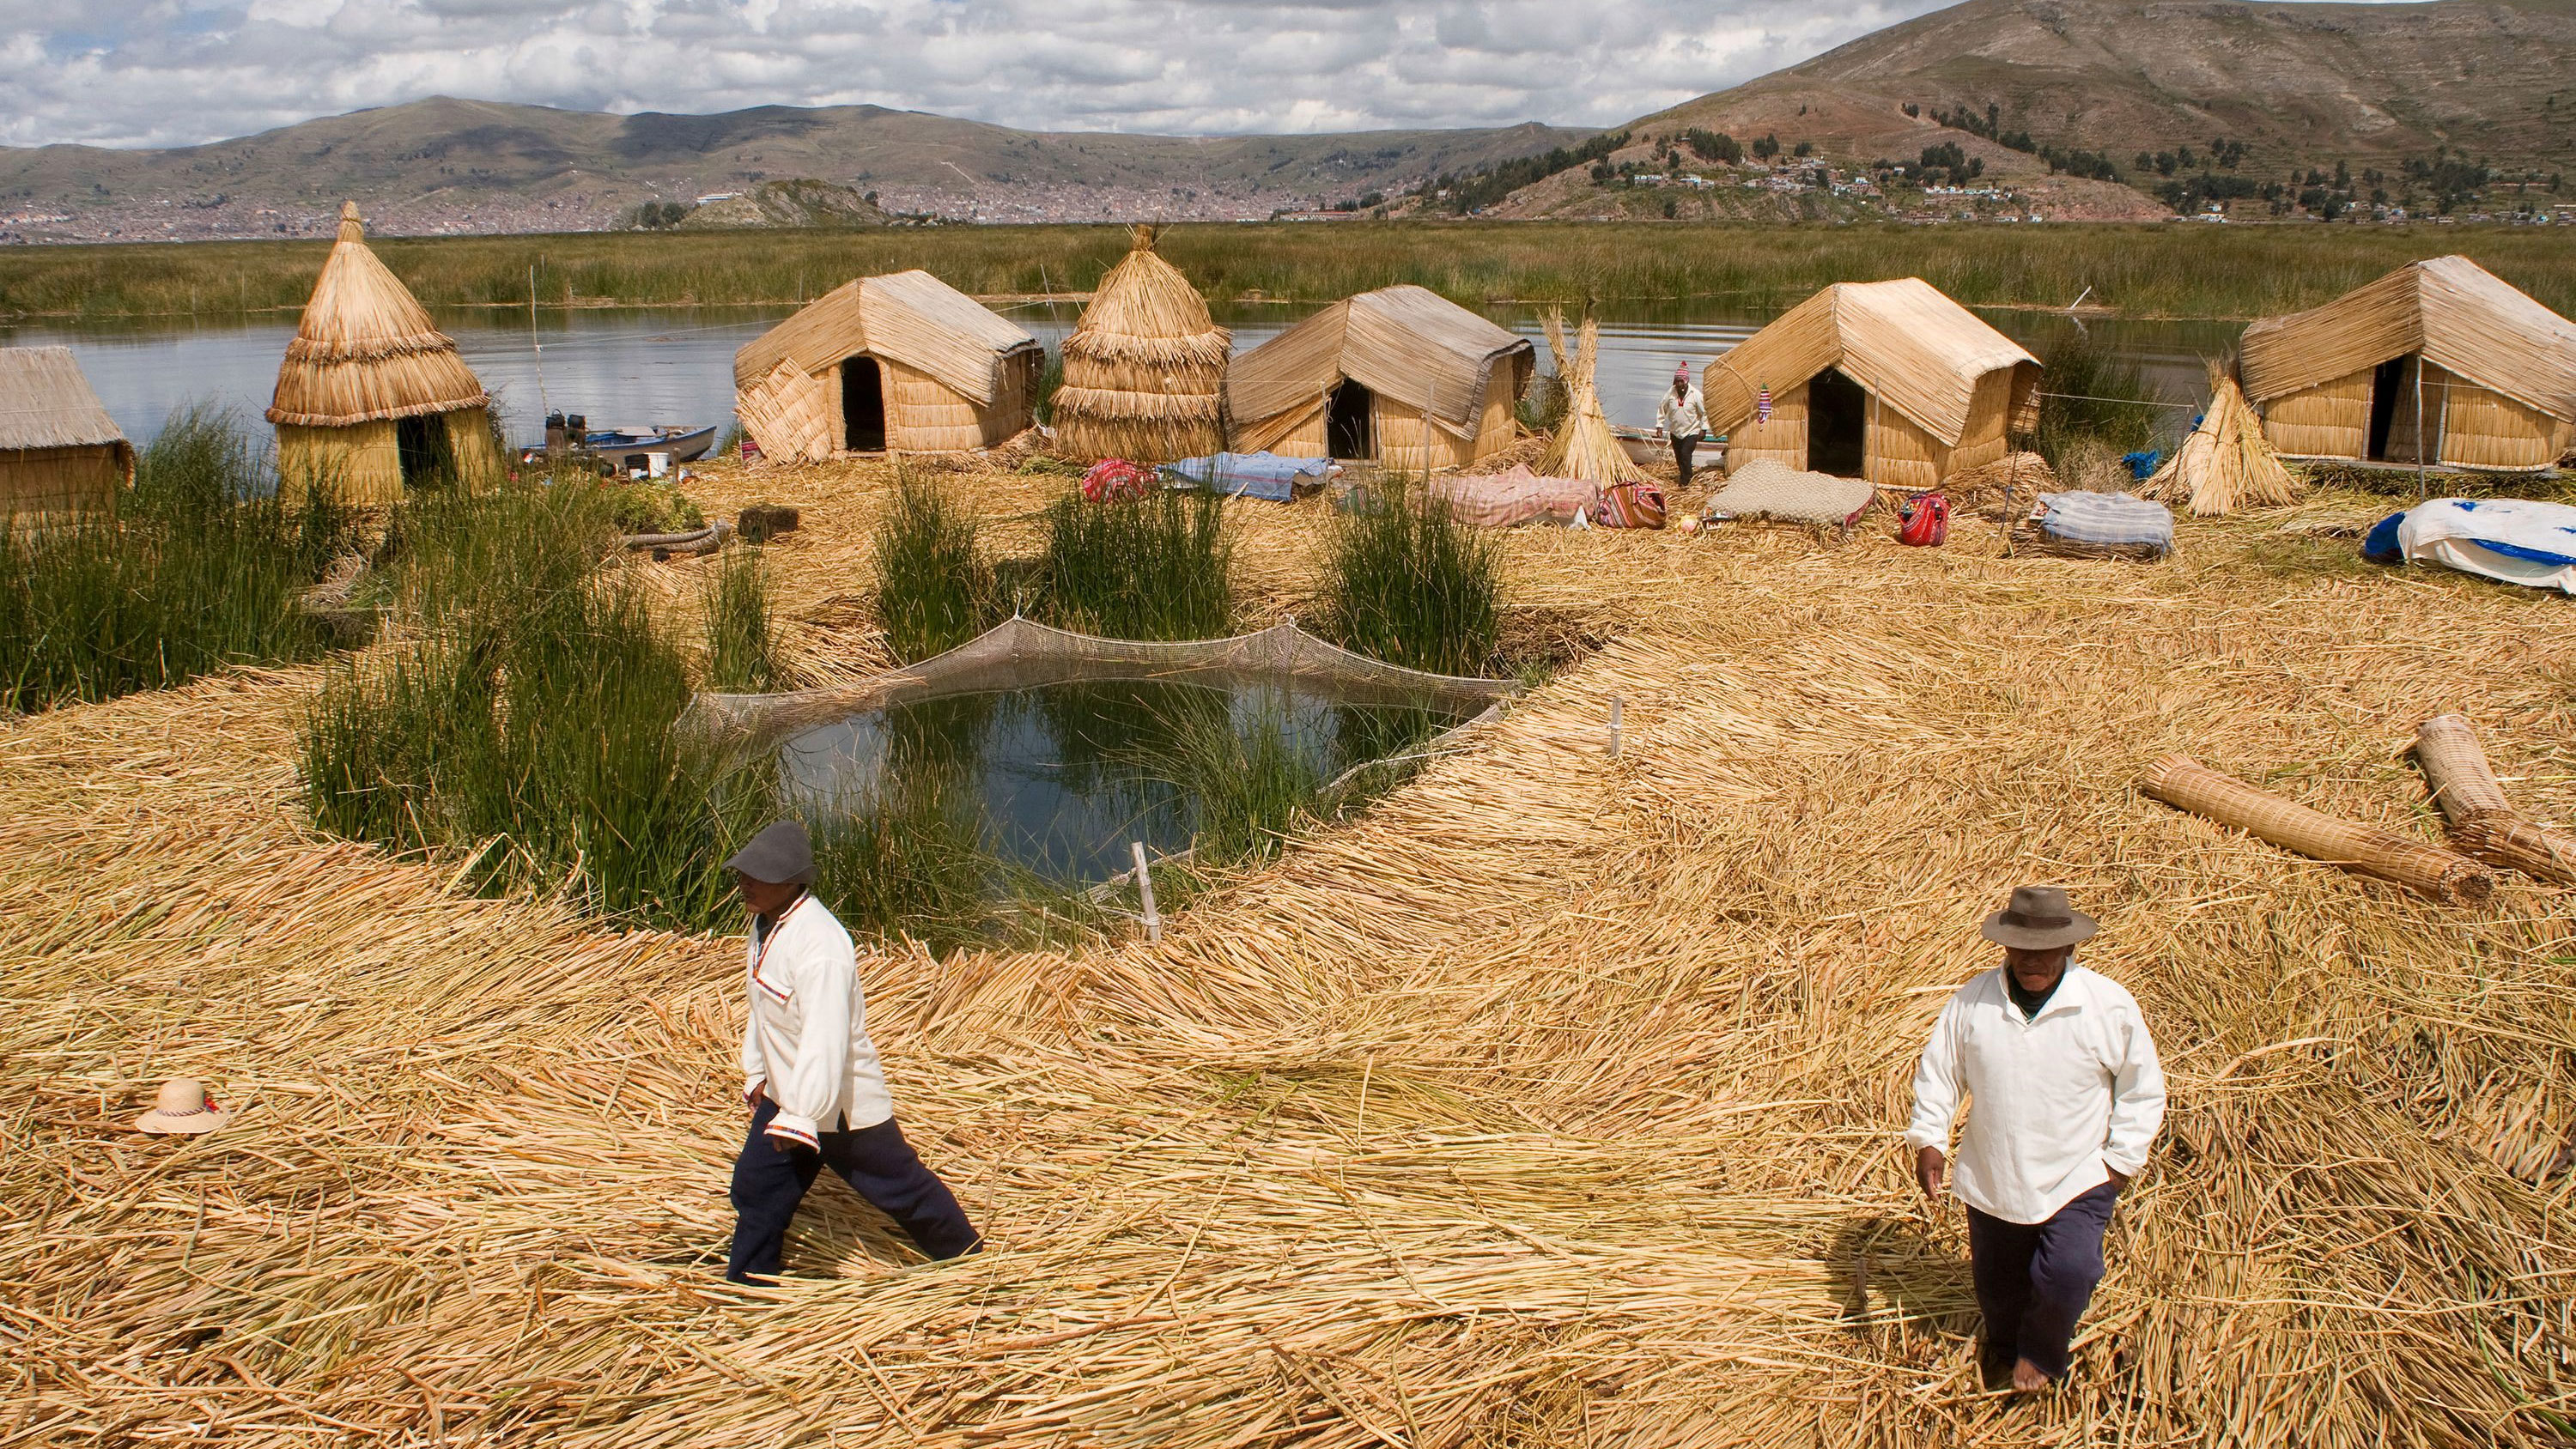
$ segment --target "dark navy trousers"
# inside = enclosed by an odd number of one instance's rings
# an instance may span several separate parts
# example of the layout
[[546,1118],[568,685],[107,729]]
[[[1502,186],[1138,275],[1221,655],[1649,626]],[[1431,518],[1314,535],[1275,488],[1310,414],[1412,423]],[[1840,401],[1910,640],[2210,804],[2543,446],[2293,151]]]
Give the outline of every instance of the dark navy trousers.
[[785,1233],[803,1197],[826,1165],[865,1200],[889,1216],[929,1257],[945,1260],[976,1249],[981,1241],[950,1190],[918,1157],[893,1119],[867,1128],[822,1133],[819,1150],[781,1144],[766,1135],[765,1128],[778,1111],[774,1102],[761,1102],[733,1172],[730,1196],[738,1218],[726,1277],[740,1283],[777,1274]]
[[1994,1362],[2007,1368],[2015,1357],[2027,1360],[2053,1380],[2065,1378],[2069,1365],[2069,1349],[2078,1322],[2104,1272],[2102,1245],[2120,1188],[2107,1181],[2072,1200],[2041,1224],[2017,1224],[1968,1208],[1973,1284],[1986,1327],[1986,1352]]

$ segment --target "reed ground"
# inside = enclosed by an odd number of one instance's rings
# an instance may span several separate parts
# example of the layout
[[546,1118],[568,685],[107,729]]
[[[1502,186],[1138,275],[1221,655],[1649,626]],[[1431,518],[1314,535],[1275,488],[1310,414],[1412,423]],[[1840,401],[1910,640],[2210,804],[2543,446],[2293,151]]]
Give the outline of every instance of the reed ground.
[[[2531,226],[2121,225],[1968,226],[1462,222],[1175,226],[1158,247],[1211,300],[1327,301],[1398,282],[1418,283],[1468,305],[1497,300],[1715,306],[1753,315],[1785,308],[1829,283],[1918,275],[1965,304],[2064,308],[2080,298],[2134,317],[2247,318],[2319,304],[2412,259],[2462,252],[2562,314],[2576,313],[2576,253],[2561,230]],[[983,296],[1087,292],[1128,249],[1123,226],[991,226],[731,235],[645,232],[370,240],[380,256],[428,306],[526,308],[533,290],[541,306],[795,305],[854,277],[922,266],[965,291]],[[303,306],[329,244],[318,241],[18,247],[0,251],[0,317],[216,318]]]
[[[2423,717],[2466,712],[2526,811],[2576,818],[2576,652],[2558,599],[2442,574],[2377,572],[2278,515],[2180,524],[2181,556],[2158,566],[2000,558],[1996,527],[1962,520],[1942,551],[1789,532],[1508,534],[1514,602],[1612,640],[1369,812],[1193,906],[1164,937],[1059,953],[863,956],[871,1018],[908,1131],[993,1239],[983,1256],[926,1266],[835,1184],[816,1188],[774,1291],[720,1285],[742,988],[739,940],[601,933],[545,901],[451,894],[446,870],[319,838],[296,819],[291,726],[318,670],[255,671],[11,722],[0,735],[0,1442],[712,1444],[2467,1444],[2559,1442],[2576,1385],[2565,1145],[2576,1122],[2576,1003],[2565,898],[2516,881],[2476,912],[2428,904],[2175,814],[2130,788],[2143,765],[2175,749],[2309,803],[2437,839],[2403,744]],[[1979,1387],[1961,1220],[1919,1207],[1896,1149],[1913,1055],[1944,994],[1989,961],[1975,920],[2024,878],[2061,880],[2107,927],[2085,959],[2136,991],[2162,1044],[2174,1100],[2156,1160],[2123,1204],[2071,1391],[2016,1404]],[[772,554],[789,648],[811,678],[872,667],[864,547],[888,480],[860,469],[715,478],[708,512],[758,499],[806,510]],[[1254,625],[1299,608],[1314,568],[1313,508],[1241,503]],[[207,1139],[143,1139],[126,1130],[162,1077],[204,1076],[240,1121]],[[1056,478],[956,478],[1025,550]],[[701,595],[685,565],[653,573],[675,609]],[[2372,501],[2323,498],[2296,515],[2370,517]],[[1604,748],[1611,696],[1625,700],[1625,751]]]

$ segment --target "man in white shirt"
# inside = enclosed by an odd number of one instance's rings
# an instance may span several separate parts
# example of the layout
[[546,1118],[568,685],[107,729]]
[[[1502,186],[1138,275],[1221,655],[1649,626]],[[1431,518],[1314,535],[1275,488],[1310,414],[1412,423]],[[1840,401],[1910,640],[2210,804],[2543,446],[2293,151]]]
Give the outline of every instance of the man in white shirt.
[[1691,487],[1694,450],[1708,426],[1701,391],[1692,384],[1687,364],[1677,367],[1671,391],[1663,398],[1658,411],[1658,426],[1668,435],[1674,454],[1678,475],[1677,488]]
[[1986,1366],[1997,1372],[2009,1356],[2013,1389],[2030,1393],[2065,1377],[2073,1332],[2103,1272],[2102,1243],[2118,1194],[2144,1163],[2163,1116],[2164,1085],[2153,1041],[2133,996],[2119,985],[2072,962],[2074,947],[2098,929],[2057,887],[2025,886],[1983,923],[1982,935],[2004,948],[2005,964],[1960,987],[1941,1011],[1914,1076],[1914,1113],[1904,1140],[1915,1150],[1917,1184],[1937,1204],[1948,1164],[1945,1153],[1963,1093],[1974,1101],[1960,1145],[1953,1191],[1967,1204],[1974,1288],[1986,1326]]
[[931,1258],[944,1259],[977,1249],[981,1242],[950,1190],[918,1157],[897,1126],[877,1053],[867,1033],[852,940],[809,888],[817,873],[805,827],[783,820],[768,826],[726,864],[754,915],[746,959],[750,1006],[742,1052],[745,1103],[755,1112],[730,1185],[738,1220],[726,1275],[736,1282],[754,1282],[777,1273],[785,1233],[804,1194],[827,1165],[904,1230]]

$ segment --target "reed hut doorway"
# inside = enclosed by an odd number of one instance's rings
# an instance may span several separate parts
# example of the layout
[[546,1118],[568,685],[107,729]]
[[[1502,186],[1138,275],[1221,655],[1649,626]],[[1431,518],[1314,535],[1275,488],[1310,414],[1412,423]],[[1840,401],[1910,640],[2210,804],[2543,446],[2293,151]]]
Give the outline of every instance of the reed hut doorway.
[[2366,448],[2363,457],[2369,461],[2385,461],[2401,395],[2404,393],[2409,355],[2402,355],[2378,364],[2374,372]]
[[882,369],[876,359],[862,356],[846,359],[842,369],[842,407],[846,450],[853,452],[880,452],[886,449],[887,433]]
[[1866,424],[1869,397],[1861,386],[1837,369],[1828,369],[1812,378],[1808,384],[1809,406],[1808,470],[1843,477],[1864,477],[1866,462]]
[[395,437],[400,478],[405,488],[411,488],[449,465],[446,417],[433,414],[404,417],[395,420]]
[[1375,398],[1369,388],[1345,379],[1335,389],[1330,398],[1327,436],[1329,457],[1345,459],[1367,459],[1375,456],[1372,434]]

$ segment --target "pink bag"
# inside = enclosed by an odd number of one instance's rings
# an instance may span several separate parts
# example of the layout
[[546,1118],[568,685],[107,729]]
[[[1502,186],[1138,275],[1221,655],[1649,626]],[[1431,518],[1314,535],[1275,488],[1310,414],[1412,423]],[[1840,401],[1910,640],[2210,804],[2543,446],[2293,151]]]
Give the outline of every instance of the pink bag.
[[1156,474],[1153,470],[1123,459],[1105,459],[1093,466],[1085,475],[1080,485],[1083,496],[1093,502],[1140,499],[1150,494],[1156,483]]
[[1604,488],[1597,522],[1601,527],[1661,529],[1666,521],[1667,501],[1659,485],[1650,483],[1619,483]]

